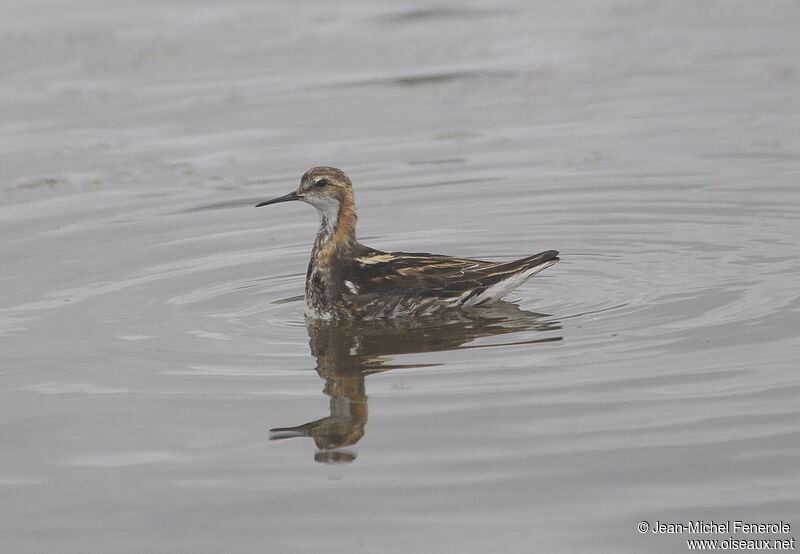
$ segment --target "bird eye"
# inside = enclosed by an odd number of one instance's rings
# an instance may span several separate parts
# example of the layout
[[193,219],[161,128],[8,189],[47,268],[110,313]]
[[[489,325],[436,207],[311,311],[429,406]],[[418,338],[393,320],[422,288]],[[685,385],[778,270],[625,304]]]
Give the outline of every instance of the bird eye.
[[327,180],[323,178],[318,180],[313,185],[317,188],[323,188],[329,184]]

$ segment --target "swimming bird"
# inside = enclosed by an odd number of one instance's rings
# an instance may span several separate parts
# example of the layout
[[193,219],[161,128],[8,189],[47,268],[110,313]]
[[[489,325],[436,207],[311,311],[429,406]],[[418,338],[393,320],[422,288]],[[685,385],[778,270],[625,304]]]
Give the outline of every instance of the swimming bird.
[[387,252],[374,249],[359,243],[356,237],[357,215],[352,184],[347,175],[340,169],[322,166],[312,168],[305,172],[297,189],[283,196],[259,203],[256,207],[297,200],[310,204],[320,213],[320,223],[307,270],[305,288],[306,314],[310,318],[328,320],[369,320],[429,316],[451,308],[471,308],[496,301],[521,285],[535,274],[553,265],[559,260],[557,251],[551,250],[508,262],[494,262],[423,253]]

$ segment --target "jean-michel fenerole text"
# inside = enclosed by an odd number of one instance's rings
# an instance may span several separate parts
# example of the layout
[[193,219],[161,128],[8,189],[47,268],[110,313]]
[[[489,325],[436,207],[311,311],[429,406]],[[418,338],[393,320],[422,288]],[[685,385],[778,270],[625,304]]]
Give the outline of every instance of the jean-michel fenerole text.
[[697,520],[686,522],[668,522],[656,521],[651,527],[651,532],[658,534],[680,534],[684,533],[695,534],[786,534],[791,532],[791,524],[782,521],[765,523],[759,522],[732,521]]

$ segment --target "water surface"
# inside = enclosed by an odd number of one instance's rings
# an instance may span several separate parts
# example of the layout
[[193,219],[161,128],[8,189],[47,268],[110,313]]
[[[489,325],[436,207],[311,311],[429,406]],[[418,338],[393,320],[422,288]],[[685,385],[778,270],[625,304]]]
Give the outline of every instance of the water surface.
[[[409,552],[680,552],[686,537],[639,535],[639,521],[742,520],[788,522],[800,529],[800,375],[796,370],[800,344],[800,72],[799,9],[792,2],[592,2],[471,4],[228,2],[70,2],[12,0],[0,7],[0,342],[0,545],[8,552]],[[422,251],[501,260],[558,248],[562,261],[507,297],[509,302],[437,323],[309,326],[303,316],[303,278],[317,219],[312,209],[299,203],[252,210],[253,203],[293,190],[305,168],[323,164],[345,168],[356,184],[361,241],[379,249]]]

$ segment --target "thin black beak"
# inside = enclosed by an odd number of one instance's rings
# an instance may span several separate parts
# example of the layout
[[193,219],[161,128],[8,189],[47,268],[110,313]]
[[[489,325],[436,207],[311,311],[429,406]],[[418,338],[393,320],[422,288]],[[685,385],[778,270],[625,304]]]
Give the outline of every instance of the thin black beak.
[[272,204],[289,201],[299,200],[299,197],[296,191],[290,193],[283,196],[279,197],[259,203],[254,207],[260,207]]

